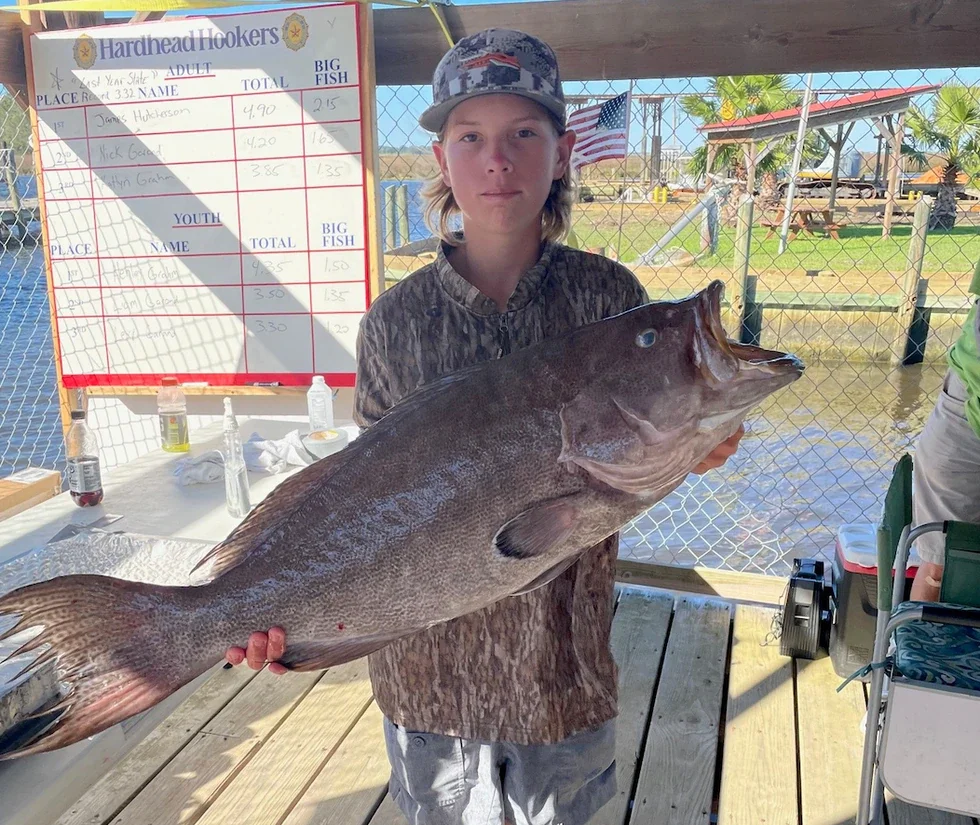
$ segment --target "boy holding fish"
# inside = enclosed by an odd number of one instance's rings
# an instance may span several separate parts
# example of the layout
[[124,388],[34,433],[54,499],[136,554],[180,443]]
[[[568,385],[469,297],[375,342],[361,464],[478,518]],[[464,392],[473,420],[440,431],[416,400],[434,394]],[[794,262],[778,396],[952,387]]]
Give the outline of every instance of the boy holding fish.
[[[433,104],[420,117],[421,126],[437,135],[432,148],[441,173],[424,189],[426,221],[441,241],[436,259],[379,297],[364,317],[359,334],[354,416],[360,426],[369,427],[414,389],[475,363],[495,358],[646,303],[645,291],[628,269],[606,258],[571,249],[561,243],[570,228],[573,199],[570,160],[576,136],[566,129],[566,110],[555,52],[542,41],[518,31],[491,29],[464,38],[443,57],[433,76]],[[615,737],[617,675],[609,644],[618,535],[613,535],[583,555],[575,564],[535,589],[389,644],[369,657],[372,686],[385,719],[385,735],[392,771],[389,792],[413,825],[584,825],[616,792]],[[279,673],[286,641],[281,628],[251,635],[246,649],[230,648],[228,660]],[[721,465],[736,449],[741,429],[694,470],[697,474]],[[462,233],[451,227],[461,217]]]

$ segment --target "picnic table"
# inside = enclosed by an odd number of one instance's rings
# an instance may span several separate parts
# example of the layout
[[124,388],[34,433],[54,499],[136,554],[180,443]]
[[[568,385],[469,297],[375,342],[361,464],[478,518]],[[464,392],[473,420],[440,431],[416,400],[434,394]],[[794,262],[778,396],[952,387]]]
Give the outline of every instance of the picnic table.
[[[804,205],[793,208],[790,219],[789,230],[790,240],[794,239],[801,231],[814,235],[819,231],[824,232],[835,240],[840,240],[838,232],[847,223],[835,219],[834,210],[827,208],[820,209]],[[764,212],[760,224],[767,229],[765,240],[780,231],[785,215],[785,207],[779,207],[776,211]]]

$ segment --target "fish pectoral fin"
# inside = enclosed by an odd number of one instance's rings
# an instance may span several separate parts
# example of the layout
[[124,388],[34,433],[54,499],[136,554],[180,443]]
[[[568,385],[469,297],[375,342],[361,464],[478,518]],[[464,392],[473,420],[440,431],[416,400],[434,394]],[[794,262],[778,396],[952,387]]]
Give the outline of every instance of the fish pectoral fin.
[[506,557],[522,559],[540,556],[569,537],[577,523],[581,510],[579,494],[539,503],[521,513],[504,524],[493,538],[494,549]]
[[380,649],[405,633],[351,636],[347,639],[338,639],[287,644],[284,655],[277,661],[291,671],[302,672],[321,670],[361,658]]

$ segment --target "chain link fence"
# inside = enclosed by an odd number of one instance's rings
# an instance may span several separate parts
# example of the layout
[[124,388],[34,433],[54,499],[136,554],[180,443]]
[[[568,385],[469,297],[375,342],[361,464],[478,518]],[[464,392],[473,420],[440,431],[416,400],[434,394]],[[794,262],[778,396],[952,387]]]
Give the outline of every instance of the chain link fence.
[[3,91],[0,95],[0,479],[29,466],[58,469],[63,465],[63,444],[51,333],[49,309],[33,158],[30,121],[24,102]]
[[[644,561],[787,574],[795,556],[830,557],[840,523],[875,521],[893,461],[914,444],[942,383],[946,354],[966,315],[970,275],[980,256],[980,69],[940,70],[566,83],[571,110],[600,104],[630,92],[628,155],[582,167],[574,215],[574,244],[617,258],[636,273],[653,299],[684,297],[717,277],[727,284],[726,326],[732,336],[797,353],[808,363],[805,376],[751,414],[740,450],[722,469],[694,478],[623,531],[622,556]],[[0,477],[26,466],[61,467],[62,446],[42,251],[37,243],[36,196],[27,114],[9,95],[0,97],[0,134],[6,146],[0,195]],[[416,123],[431,97],[428,87],[379,87],[380,200],[386,283],[391,285],[433,259],[436,246],[422,220],[420,187],[435,171],[427,134]],[[798,116],[809,83],[812,121],[826,126],[808,130],[795,178],[791,176]],[[778,133],[753,139],[776,120],[790,123]],[[815,115],[842,108],[854,114],[847,120]],[[791,179],[796,193],[787,220],[783,211]],[[905,97],[905,108],[870,105]],[[742,143],[716,141],[741,129]]]
[[[980,251],[980,70],[816,74],[810,81],[812,119],[829,125],[806,133],[783,252],[783,215],[800,117],[773,114],[802,107],[808,77],[795,75],[565,83],[571,112],[630,94],[628,156],[582,167],[573,224],[576,245],[617,258],[636,273],[652,299],[684,297],[717,277],[726,283],[728,297],[741,296],[741,306],[728,307],[726,323],[731,336],[796,353],[808,363],[805,377],[751,414],[740,450],[722,469],[694,478],[623,531],[621,555],[638,560],[787,575],[796,556],[832,557],[837,528],[843,523],[875,521],[894,460],[914,445],[941,385],[946,353],[962,326],[969,303],[966,290]],[[378,90],[386,279],[391,285],[434,258],[434,244],[423,222],[418,190],[435,171],[427,134],[416,126],[417,116],[431,98],[427,87],[391,87]],[[729,133],[739,126],[765,134],[752,142],[709,144],[708,134]],[[754,160],[751,225],[738,215]],[[707,193],[723,183],[731,189],[709,209],[697,210]],[[884,229],[890,171],[895,190],[889,231]],[[916,207],[930,210],[924,229],[914,225]],[[779,135],[762,131],[780,118],[789,122]],[[897,163],[893,136],[901,122],[903,133]],[[832,198],[834,143],[838,147],[837,179]],[[913,313],[902,312],[909,295],[918,300]],[[893,364],[893,349],[907,346],[911,348]],[[851,116],[815,115],[843,109]]]

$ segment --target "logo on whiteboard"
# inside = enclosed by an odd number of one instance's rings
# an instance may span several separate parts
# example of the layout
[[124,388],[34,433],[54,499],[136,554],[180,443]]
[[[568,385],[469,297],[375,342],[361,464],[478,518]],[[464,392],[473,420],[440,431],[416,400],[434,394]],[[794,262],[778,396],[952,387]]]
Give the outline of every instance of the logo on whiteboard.
[[309,28],[307,22],[303,16],[297,13],[293,13],[288,16],[283,23],[282,32],[282,38],[286,46],[290,49],[295,51],[300,49],[307,43],[309,32]]
[[73,51],[73,56],[76,63],[81,69],[89,69],[95,64],[97,52],[96,45],[93,39],[89,36],[83,34],[74,40]]

